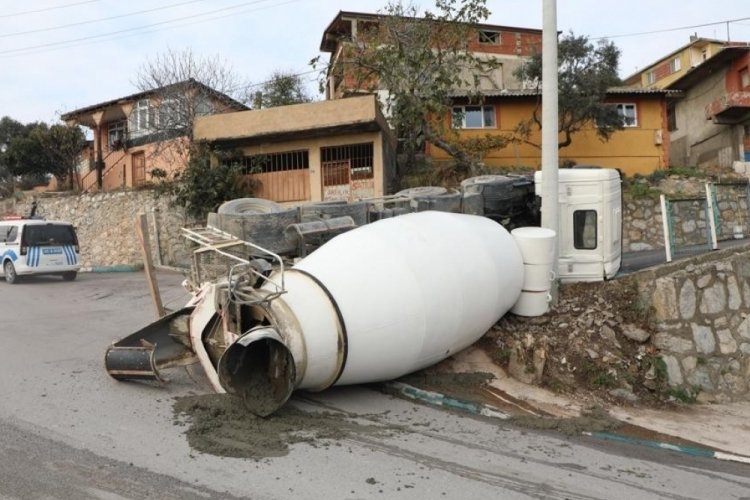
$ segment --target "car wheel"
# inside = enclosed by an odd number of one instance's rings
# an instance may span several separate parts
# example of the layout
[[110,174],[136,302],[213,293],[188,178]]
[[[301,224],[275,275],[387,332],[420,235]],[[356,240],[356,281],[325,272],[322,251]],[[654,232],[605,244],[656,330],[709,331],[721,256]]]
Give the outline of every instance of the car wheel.
[[71,281],[75,280],[77,276],[77,272],[75,271],[68,271],[70,272],[66,272],[62,273],[62,276],[63,280],[67,281]]
[[3,267],[5,279],[7,283],[12,284],[16,284],[18,281],[18,277],[16,273],[15,267],[11,261],[6,261]]

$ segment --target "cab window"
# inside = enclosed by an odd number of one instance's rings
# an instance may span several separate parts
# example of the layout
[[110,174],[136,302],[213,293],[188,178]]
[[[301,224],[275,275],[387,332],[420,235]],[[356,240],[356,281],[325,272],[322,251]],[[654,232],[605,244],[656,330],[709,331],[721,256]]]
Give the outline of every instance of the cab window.
[[573,214],[574,247],[577,249],[592,250],[597,248],[597,212],[594,210],[576,210]]

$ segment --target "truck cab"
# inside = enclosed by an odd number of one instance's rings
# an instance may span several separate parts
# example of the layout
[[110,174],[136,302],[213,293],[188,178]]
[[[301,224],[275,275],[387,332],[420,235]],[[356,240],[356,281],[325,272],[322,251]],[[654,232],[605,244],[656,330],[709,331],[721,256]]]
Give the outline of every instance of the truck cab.
[[[598,281],[613,278],[620,268],[622,253],[622,203],[620,175],[616,169],[593,167],[577,167],[568,169],[560,169],[558,173],[559,202],[558,269],[557,275],[561,282]],[[535,174],[535,189],[538,196],[542,194],[542,172],[538,170]]]

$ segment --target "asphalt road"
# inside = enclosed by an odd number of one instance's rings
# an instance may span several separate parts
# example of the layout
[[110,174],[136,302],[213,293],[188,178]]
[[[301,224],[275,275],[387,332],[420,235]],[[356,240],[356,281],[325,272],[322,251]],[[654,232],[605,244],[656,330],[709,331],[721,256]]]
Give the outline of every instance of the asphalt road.
[[[419,405],[359,386],[297,396],[290,403],[313,411],[342,412],[358,415],[375,425],[400,426],[404,431],[389,436],[357,435],[323,445],[295,444],[286,456],[256,460],[225,458],[199,453],[188,446],[183,427],[174,424],[173,397],[207,392],[201,380],[179,375],[164,387],[115,382],[103,370],[103,354],[109,343],[145,325],[154,315],[143,274],[83,274],[71,284],[54,277],[42,277],[16,285],[0,285],[0,499],[179,499],[243,498],[262,499],[297,498],[478,498],[611,499],[672,498],[750,498],[750,468],[743,465],[594,440],[515,429],[503,421],[479,419]],[[178,286],[182,276],[162,273],[160,279],[166,302],[178,308],[186,297]]]

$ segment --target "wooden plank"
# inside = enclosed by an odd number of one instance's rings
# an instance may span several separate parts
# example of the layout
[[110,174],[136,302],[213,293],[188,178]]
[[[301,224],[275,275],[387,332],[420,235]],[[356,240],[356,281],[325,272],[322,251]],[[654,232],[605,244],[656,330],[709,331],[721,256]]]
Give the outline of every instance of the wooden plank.
[[156,310],[157,318],[163,317],[165,313],[155,275],[155,270],[150,249],[150,240],[148,230],[147,219],[145,213],[140,213],[136,220],[136,231],[141,247],[144,263],[144,270],[146,274],[152,299]]

